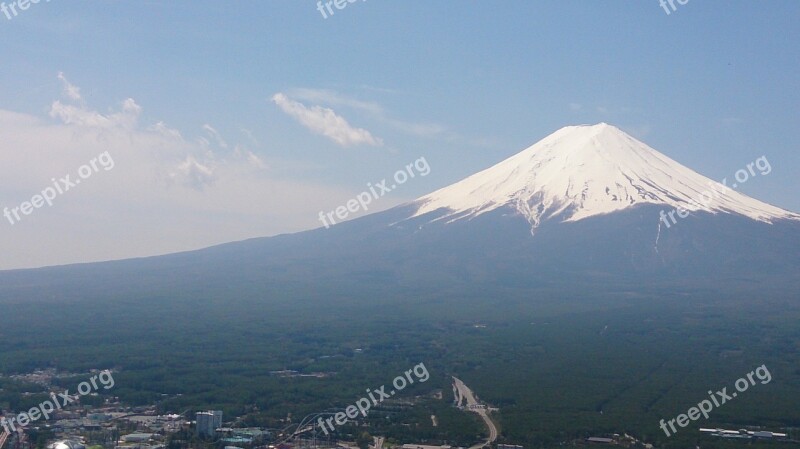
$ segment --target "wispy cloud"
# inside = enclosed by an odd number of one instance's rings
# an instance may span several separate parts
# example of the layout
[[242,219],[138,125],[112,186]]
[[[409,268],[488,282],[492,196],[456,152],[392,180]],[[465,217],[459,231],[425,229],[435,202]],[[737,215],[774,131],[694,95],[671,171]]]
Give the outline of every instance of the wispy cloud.
[[169,175],[174,179],[179,179],[187,186],[196,190],[202,190],[208,186],[212,186],[215,181],[215,177],[213,169],[209,166],[199,162],[191,155],[176,167],[175,171]]
[[61,120],[64,124],[81,126],[95,128],[120,128],[131,129],[136,126],[142,108],[133,99],[129,98],[122,102],[121,111],[111,114],[105,115],[80,105],[65,104],[60,101],[56,101],[52,103],[50,111],[50,116]]
[[[122,102],[119,110],[106,114],[93,110],[83,104],[79,88],[71,84],[59,73],[58,78],[64,83],[66,96],[80,104],[72,104],[54,100],[48,114],[74,132],[80,131],[81,140],[96,135],[104,141],[110,143],[124,136],[131,141],[148,142],[143,146],[154,145],[158,150],[151,153],[155,158],[147,162],[157,167],[157,179],[163,186],[180,185],[198,191],[214,185],[218,177],[217,171],[219,167],[248,166],[252,169],[260,169],[266,166],[261,159],[248,150],[238,145],[233,153],[234,159],[221,159],[212,149],[211,142],[215,142],[217,150],[229,150],[229,145],[218,131],[208,123],[202,127],[209,138],[202,136],[197,137],[195,142],[185,140],[180,132],[167,126],[164,122],[158,122],[141,130],[138,124],[142,109],[133,98],[129,98]],[[86,146],[93,146],[88,141]]]
[[452,138],[454,134],[444,126],[433,123],[421,123],[404,121],[391,117],[379,103],[360,100],[328,89],[296,88],[289,90],[289,95],[300,100],[331,106],[351,108],[366,113],[371,118],[406,134],[427,138],[438,137]]
[[341,146],[365,145],[380,146],[384,145],[382,139],[374,137],[369,131],[351,126],[346,120],[331,109],[320,106],[308,107],[301,103],[291,99],[283,93],[276,93],[271,100],[285,113],[313,132],[324,136]]
[[209,124],[204,124],[203,128],[209,135],[213,137],[219,146],[224,149],[228,149],[228,144],[221,136],[218,131]]
[[331,90],[324,89],[296,88],[289,91],[289,95],[300,100],[332,106],[343,106],[350,107],[370,113],[378,115],[385,115],[384,109],[378,103],[364,101],[352,98]]
[[258,142],[246,132],[228,135],[211,124],[192,130],[179,130],[162,121],[144,122],[144,108],[130,97],[108,110],[87,105],[78,88],[61,76],[52,78],[65,90],[42,116],[0,109],[0,184],[0,208],[18,205],[52,183],[53,178],[65,175],[100,154],[108,151],[116,164],[113,172],[81,187],[78,192],[13,226],[4,220],[0,241],[5,256],[0,259],[0,269],[135,257],[181,251],[222,243],[318,226],[317,212],[351,194],[346,188],[321,183],[314,177],[285,176],[282,170],[294,161],[265,161],[250,149]]
[[68,97],[70,100],[77,101],[82,99],[79,88],[71,84],[66,78],[63,72],[59,72],[57,76],[62,83],[64,95]]
[[166,137],[181,141],[184,139],[181,134],[178,130],[170,128],[162,121],[161,121],[147,128],[148,131],[154,132]]

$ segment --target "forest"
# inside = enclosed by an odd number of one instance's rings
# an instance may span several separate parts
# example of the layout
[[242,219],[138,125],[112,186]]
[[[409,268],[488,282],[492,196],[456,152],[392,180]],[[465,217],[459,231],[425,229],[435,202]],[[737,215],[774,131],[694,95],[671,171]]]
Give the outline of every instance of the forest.
[[[500,429],[499,442],[534,447],[553,447],[586,437],[628,433],[664,449],[681,448],[702,443],[702,447],[742,447],[699,434],[698,427],[739,429],[754,426],[775,430],[800,427],[800,332],[798,307],[783,299],[713,298],[577,298],[567,301],[510,294],[502,298],[385,298],[372,302],[354,299],[330,304],[226,298],[182,298],[90,300],[61,304],[21,301],[3,303],[2,349],[0,355],[0,408],[23,411],[44,397],[40,386],[13,381],[8,376],[48,367],[77,374],[92,369],[113,369],[116,386],[108,393],[131,405],[156,405],[161,412],[179,413],[186,410],[222,409],[229,420],[241,425],[281,428],[310,414],[342,410],[370,389],[384,385],[410,367],[423,362],[432,376],[429,381],[411,386],[373,411],[359,426],[342,426],[339,437],[355,439],[365,430],[393,441],[468,446],[481,439],[486,431],[476,415],[453,408],[452,375],[461,378],[483,401],[500,410],[492,414]],[[659,420],[673,418],[725,386],[731,391],[736,380],[762,365],[769,366],[772,382],[756,386],[669,438],[658,427]],[[83,377],[58,379],[64,388],[74,387]],[[274,373],[285,370],[322,376],[287,376]],[[438,426],[433,427],[430,415],[438,416]],[[99,405],[103,398],[85,398]],[[780,443],[758,443],[766,448]]]

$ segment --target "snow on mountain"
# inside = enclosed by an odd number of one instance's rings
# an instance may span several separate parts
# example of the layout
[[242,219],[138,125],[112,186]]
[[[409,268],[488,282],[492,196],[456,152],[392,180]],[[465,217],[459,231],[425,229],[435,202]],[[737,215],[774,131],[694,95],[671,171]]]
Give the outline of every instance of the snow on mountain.
[[692,212],[726,213],[742,215],[768,224],[777,219],[800,220],[799,215],[754,199],[733,190],[735,182],[718,183],[696,173],[611,125],[601,123],[593,126],[573,126],[562,128],[534,145],[492,167],[416,200],[418,207],[414,217],[444,209],[446,214],[437,218],[452,221],[471,218],[505,206],[511,206],[529,221],[533,231],[542,221],[557,217],[565,221],[575,221],[644,204],[662,204],[667,211],[680,207]]

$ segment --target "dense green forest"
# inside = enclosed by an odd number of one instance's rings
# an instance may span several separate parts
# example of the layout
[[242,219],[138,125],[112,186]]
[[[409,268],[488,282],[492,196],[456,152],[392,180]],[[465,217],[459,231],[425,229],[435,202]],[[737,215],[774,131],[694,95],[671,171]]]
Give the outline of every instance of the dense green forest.
[[[374,410],[368,417],[369,432],[403,442],[471,445],[486,432],[476,415],[454,409],[450,376],[459,377],[485,401],[501,410],[493,415],[501,431],[500,442],[536,447],[555,447],[568,440],[626,432],[664,449],[693,447],[740,448],[743,443],[722,441],[700,435],[698,427],[739,428],[758,425],[771,429],[800,427],[800,307],[785,299],[663,296],[659,298],[630,297],[560,300],[519,296],[447,299],[423,297],[313,303],[292,303],[223,298],[210,300],[181,297],[138,300],[111,298],[105,301],[76,301],[65,304],[17,301],[2,305],[0,371],[6,375],[51,367],[70,372],[111,368],[117,384],[110,393],[131,404],[155,404],[164,412],[220,408],[228,421],[239,416],[238,424],[277,428],[286,424],[286,418],[340,409],[422,362],[432,375],[427,382],[415,384]],[[659,420],[674,418],[724,386],[731,392],[735,381],[763,364],[771,372],[772,382],[752,386],[749,390],[669,438],[658,427]],[[9,381],[0,378],[0,408],[23,409],[41,398],[21,395],[38,387]],[[281,377],[270,372],[281,370],[329,374],[323,377]],[[343,426],[341,437],[357,437],[364,427]],[[84,379],[63,379],[66,388]],[[429,415],[436,415],[440,424],[434,428]],[[747,447],[772,447],[778,443],[764,443]]]

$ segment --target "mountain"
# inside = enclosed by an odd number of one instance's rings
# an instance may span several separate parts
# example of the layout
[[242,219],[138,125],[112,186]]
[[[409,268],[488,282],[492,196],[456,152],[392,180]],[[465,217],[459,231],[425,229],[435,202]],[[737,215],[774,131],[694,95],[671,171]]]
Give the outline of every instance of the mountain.
[[603,123],[593,126],[570,126],[557,131],[534,145],[494,166],[414,201],[419,207],[414,217],[442,209],[448,212],[439,218],[449,221],[475,217],[502,207],[512,207],[535,228],[544,220],[556,218],[573,221],[621,211],[645,204],[661,205],[671,209],[682,208],[692,212],[726,213],[739,215],[768,223],[780,219],[799,220],[800,216],[745,196],[720,183],[715,182],[683,166],[611,125]]
[[[625,430],[645,438],[660,434],[659,419],[679,414],[711,385],[721,386],[763,363],[780,379],[711,418],[714,422],[796,428],[799,349],[796,326],[800,312],[800,224],[797,215],[730,191],[721,191],[705,204],[696,204],[699,195],[719,186],[609,125],[568,127],[493,167],[409,203],[324,229],[237,242],[180,254],[112,262],[0,272],[0,371],[13,374],[51,366],[68,373],[111,367],[118,382],[112,394],[135,404],[156,404],[165,411],[225,408],[231,416],[258,409],[246,421],[261,424],[353,403],[365,385],[380,385],[422,360],[432,375],[427,388],[448,392],[453,376],[467,380],[486,402],[499,407],[504,441],[534,447],[553,447],[565,438]],[[442,416],[448,444],[462,431],[469,435],[461,446],[471,445],[478,430],[452,410],[448,397],[418,404],[414,416]],[[276,370],[333,374],[324,378],[285,378],[269,375]],[[662,218],[678,206],[692,211],[672,224]],[[388,429],[405,429],[393,414],[387,421]],[[698,442],[687,429],[685,444],[677,439],[674,448]],[[429,442],[435,428],[419,427]],[[424,389],[407,397],[431,397]]]
[[91,295],[91,289],[151,297],[154,292],[191,291],[202,297],[226,291],[255,298],[267,295],[325,301],[331,298],[372,298],[383,295],[397,296],[398,292],[453,297],[497,295],[500,290],[528,295],[534,291],[560,296],[622,292],[638,294],[679,290],[785,292],[797,295],[800,280],[800,216],[737,193],[732,182],[716,183],[685,167],[611,125],[565,127],[499,164],[412,202],[325,229],[238,242],[186,253],[136,260],[0,273],[0,299],[28,294],[53,299]]

